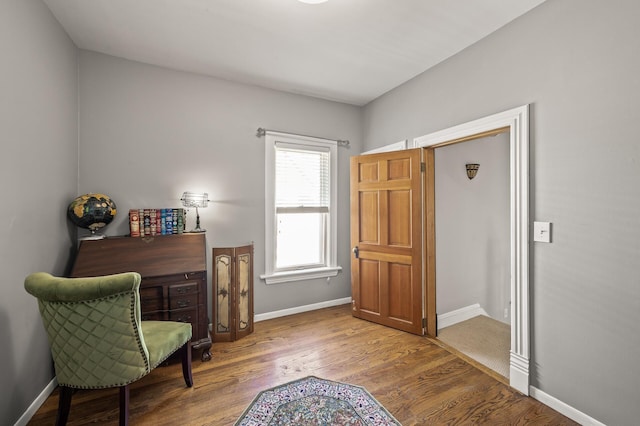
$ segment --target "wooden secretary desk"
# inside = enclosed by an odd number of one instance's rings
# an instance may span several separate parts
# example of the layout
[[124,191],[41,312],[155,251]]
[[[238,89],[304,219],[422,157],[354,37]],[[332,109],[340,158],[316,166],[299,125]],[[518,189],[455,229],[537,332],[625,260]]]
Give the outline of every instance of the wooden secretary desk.
[[147,237],[110,237],[99,240],[85,240],[81,241],[70,277],[84,277],[106,275],[127,272],[138,272],[142,278],[140,289],[140,301],[143,320],[168,320],[192,323],[192,349],[202,349],[202,361],[211,360],[210,350],[212,343],[208,329],[207,300],[206,244],[204,232],[195,234],[162,235]]

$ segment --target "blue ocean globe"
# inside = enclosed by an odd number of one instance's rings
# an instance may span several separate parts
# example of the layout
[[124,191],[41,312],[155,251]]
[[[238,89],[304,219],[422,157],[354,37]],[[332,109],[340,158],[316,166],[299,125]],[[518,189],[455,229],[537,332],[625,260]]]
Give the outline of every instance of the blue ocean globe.
[[68,207],[67,214],[68,218],[77,226],[91,231],[92,235],[97,235],[97,231],[109,224],[116,217],[117,210],[115,202],[108,195],[97,193],[89,193],[78,197],[72,201]]

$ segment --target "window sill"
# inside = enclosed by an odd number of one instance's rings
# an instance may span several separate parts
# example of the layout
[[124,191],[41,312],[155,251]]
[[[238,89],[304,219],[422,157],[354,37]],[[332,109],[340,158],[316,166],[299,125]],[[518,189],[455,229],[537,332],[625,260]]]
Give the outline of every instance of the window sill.
[[281,272],[260,275],[260,278],[265,280],[267,284],[276,284],[280,283],[304,280],[322,278],[330,278],[335,276],[342,270],[342,266],[337,266],[333,267],[326,267],[310,269]]

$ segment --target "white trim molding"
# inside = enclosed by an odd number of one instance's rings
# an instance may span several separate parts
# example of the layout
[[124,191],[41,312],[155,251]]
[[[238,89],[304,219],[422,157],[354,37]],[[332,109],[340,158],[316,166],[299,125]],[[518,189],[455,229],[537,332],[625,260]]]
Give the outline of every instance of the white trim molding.
[[404,150],[408,149],[408,140],[405,140],[390,144],[377,148],[367,151],[361,153],[360,155],[364,155],[377,153],[397,151]]
[[258,322],[267,320],[291,315],[315,310],[347,304],[350,304],[352,300],[350,296],[345,298],[337,299],[318,303],[280,310],[262,314],[256,314],[254,317],[254,322]]
[[42,391],[38,396],[30,405],[20,418],[16,422],[13,426],[26,426],[34,415],[35,415],[40,407],[45,403],[47,399],[54,391],[58,385],[57,378],[55,375],[53,378]]
[[584,426],[606,426],[605,424],[597,420],[582,412],[535,387],[531,386],[530,389],[530,395],[531,397],[548,406],[562,414]]
[[275,284],[312,279],[325,278],[329,280],[337,275],[342,270],[342,266],[337,266],[333,267],[327,267],[308,269],[297,271],[293,271],[275,272],[271,274],[261,274],[260,278],[265,280],[266,284]]
[[529,322],[529,104],[413,139],[415,147],[432,147],[456,140],[502,128],[509,127],[510,137],[510,178],[511,280],[511,352],[510,360],[511,370],[510,385],[525,395],[529,394],[530,327]]
[[437,330],[439,331],[442,329],[456,324],[481,315],[485,316],[489,316],[487,312],[478,303],[458,309],[443,314],[437,315]]

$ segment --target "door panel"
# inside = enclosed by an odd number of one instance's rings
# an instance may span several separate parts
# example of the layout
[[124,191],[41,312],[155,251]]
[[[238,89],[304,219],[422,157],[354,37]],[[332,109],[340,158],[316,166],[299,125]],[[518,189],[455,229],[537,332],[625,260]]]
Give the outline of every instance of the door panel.
[[360,200],[359,208],[360,226],[360,237],[362,241],[373,244],[377,244],[379,241],[379,233],[378,224],[379,208],[378,193],[373,191],[363,192],[359,194]]
[[406,158],[399,159],[392,159],[388,161],[388,179],[391,180],[405,179],[404,180],[411,178],[411,164],[410,159]]
[[361,299],[360,300],[360,309],[369,313],[379,315],[380,311],[379,277],[379,273],[380,261],[365,259],[360,259],[360,276],[363,284],[360,288]]
[[378,162],[364,162],[359,164],[359,182],[378,182]]
[[422,192],[421,149],[358,156],[351,159],[351,239],[354,250],[351,267],[352,277],[353,316],[417,334],[423,334],[422,320],[424,311],[422,222]]
[[406,315],[411,312],[411,298],[410,296],[413,292],[412,288],[415,283],[412,282],[411,265],[396,263],[389,263],[389,316],[399,321],[410,323],[412,319]]
[[411,191],[406,190],[389,191],[389,201],[388,205],[389,209],[389,218],[388,222],[389,228],[389,246],[410,247],[411,243],[411,217],[410,213],[411,203]]

